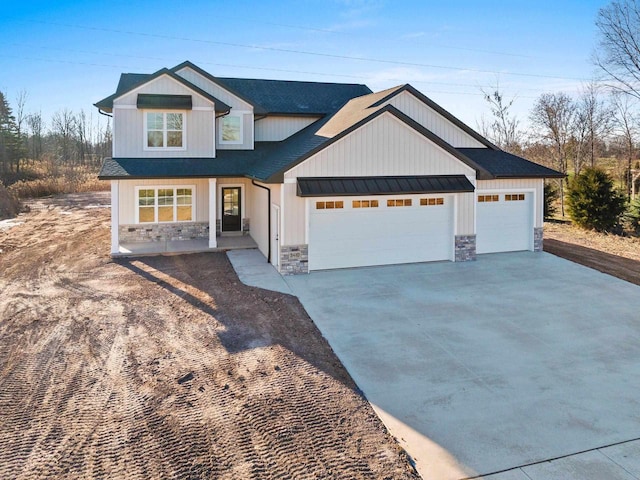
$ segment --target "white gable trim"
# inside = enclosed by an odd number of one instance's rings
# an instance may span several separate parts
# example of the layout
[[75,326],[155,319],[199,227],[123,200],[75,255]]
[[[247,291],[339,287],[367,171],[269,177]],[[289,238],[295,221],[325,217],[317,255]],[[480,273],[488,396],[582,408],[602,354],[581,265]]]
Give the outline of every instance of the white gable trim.
[[[471,167],[431,140],[397,117],[389,112],[385,112],[372,119],[320,151],[284,172],[284,183],[287,183],[287,179],[298,177],[297,170],[304,170],[306,165],[317,160],[317,158],[331,148],[339,148],[341,143],[344,143],[360,133],[365,128],[382,121],[382,119],[390,119],[395,122],[411,134],[424,141],[426,141],[440,153],[445,155],[449,159],[454,161],[461,166],[461,168],[468,177],[475,180],[476,176],[476,170]],[[333,176],[336,174],[328,174],[328,176]]]
[[[131,90],[126,91],[119,96],[113,99],[113,102],[115,102],[122,97],[140,92],[144,88],[165,77],[175,83],[181,87],[190,91],[199,97],[212,105],[214,105],[215,102],[186,85],[177,80],[166,73],[163,73],[157,77],[144,83],[141,85]],[[120,107],[120,105],[116,106],[114,103],[114,108]],[[129,103],[124,105],[130,105]]]
[[[175,72],[176,74],[181,76],[180,73],[185,70],[192,72],[205,81],[212,85],[216,88],[219,88],[225,91],[230,96],[237,100],[237,101],[250,107],[253,107],[248,101],[241,98],[220,84],[211,81],[210,79],[188,66],[186,66]],[[247,113],[253,113],[253,111],[247,111]]]
[[[454,147],[483,148],[488,148],[485,144],[466,131],[454,122],[439,112],[410,90],[406,90],[394,95],[386,100],[380,105],[392,105],[400,111],[425,127]],[[430,117],[438,119],[441,125],[434,124],[430,125],[423,114],[407,104],[407,97],[416,102],[427,112]],[[454,116],[448,112],[445,112],[449,115]],[[465,125],[468,129],[472,128]]]

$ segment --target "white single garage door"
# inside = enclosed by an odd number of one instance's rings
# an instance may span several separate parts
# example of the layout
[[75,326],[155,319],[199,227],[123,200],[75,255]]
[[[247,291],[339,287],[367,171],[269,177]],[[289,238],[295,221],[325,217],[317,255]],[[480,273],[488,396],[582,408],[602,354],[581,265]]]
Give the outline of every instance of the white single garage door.
[[422,196],[409,195],[401,196],[318,198],[310,198],[309,225],[309,269],[314,270],[446,260],[451,260],[453,253],[453,197],[449,195]]
[[478,254],[516,251],[531,250],[533,245],[533,194],[529,192],[516,192],[510,193],[481,193],[477,194],[476,227],[476,250]]

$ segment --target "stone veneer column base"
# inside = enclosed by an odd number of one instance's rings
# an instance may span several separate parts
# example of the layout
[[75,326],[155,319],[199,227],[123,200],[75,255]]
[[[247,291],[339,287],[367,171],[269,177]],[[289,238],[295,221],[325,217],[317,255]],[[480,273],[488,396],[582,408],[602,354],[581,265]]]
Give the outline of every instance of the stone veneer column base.
[[200,238],[209,239],[209,222],[191,222],[189,223],[136,224],[119,226],[119,239],[120,243],[145,243],[163,241],[190,240]]
[[534,227],[534,251],[537,252],[543,251],[543,227]]
[[283,245],[280,249],[280,272],[283,274],[304,274],[309,273],[308,266],[308,247],[307,243],[302,245]]
[[476,260],[476,235],[455,235],[455,262],[474,261]]

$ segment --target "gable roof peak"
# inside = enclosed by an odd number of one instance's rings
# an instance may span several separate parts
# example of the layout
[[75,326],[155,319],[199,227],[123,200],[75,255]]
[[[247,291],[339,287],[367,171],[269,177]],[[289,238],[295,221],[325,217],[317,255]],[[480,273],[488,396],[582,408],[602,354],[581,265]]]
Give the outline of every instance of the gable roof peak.
[[165,75],[180,83],[188,89],[212,102],[215,106],[216,112],[227,112],[231,109],[227,104],[221,101],[177,74],[172,70],[164,67],[151,74],[121,74],[119,83],[115,93],[93,104],[101,110],[111,111],[113,107],[113,101],[121,96],[138,88],[145,84]]

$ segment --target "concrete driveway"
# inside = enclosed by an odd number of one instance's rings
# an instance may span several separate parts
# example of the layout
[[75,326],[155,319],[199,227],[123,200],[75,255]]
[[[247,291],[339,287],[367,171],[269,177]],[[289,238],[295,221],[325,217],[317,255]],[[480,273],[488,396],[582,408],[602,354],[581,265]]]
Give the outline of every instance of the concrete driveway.
[[285,277],[286,284],[299,299],[390,430],[411,455],[424,479],[458,479],[483,475],[490,480],[587,479],[640,479],[640,435],[640,287],[545,253],[524,253],[483,255],[475,262],[418,264],[331,271]]

